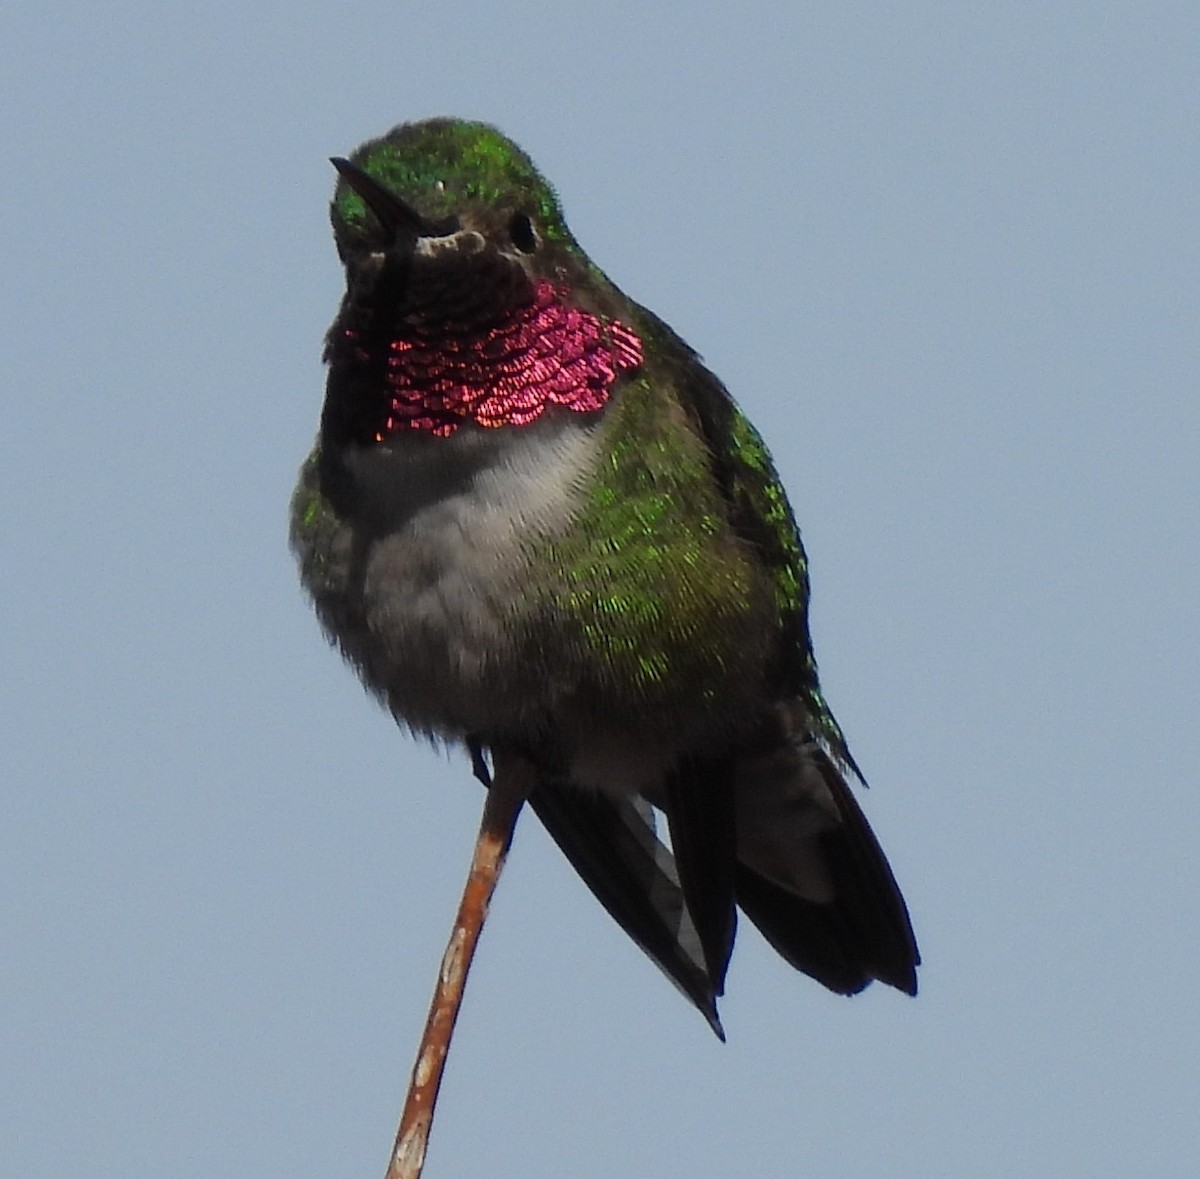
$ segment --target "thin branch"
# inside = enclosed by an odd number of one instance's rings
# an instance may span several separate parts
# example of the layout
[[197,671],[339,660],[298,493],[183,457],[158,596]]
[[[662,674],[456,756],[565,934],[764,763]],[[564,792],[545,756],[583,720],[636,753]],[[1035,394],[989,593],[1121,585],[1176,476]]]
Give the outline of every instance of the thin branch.
[[[469,874],[439,974],[388,1170],[384,1179],[420,1179],[439,1089],[471,962],[523,803],[532,785],[531,768],[523,759],[494,754],[495,774],[487,795]],[[477,776],[483,764],[476,753],[474,759]]]

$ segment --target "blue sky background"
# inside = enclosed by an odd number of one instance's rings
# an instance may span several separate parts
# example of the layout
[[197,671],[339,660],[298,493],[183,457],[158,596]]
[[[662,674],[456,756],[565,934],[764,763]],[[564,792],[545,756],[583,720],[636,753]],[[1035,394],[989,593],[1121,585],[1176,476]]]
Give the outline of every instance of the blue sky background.
[[470,852],[481,800],[467,767],[405,739],[322,642],[285,550],[286,502],[322,402],[321,342],[342,286],[326,220],[333,156],[405,119],[449,112],[496,122],[555,180],[576,235],[620,286],[670,320],[722,376],[770,441],[800,517],[814,567],[814,631],[828,693],[873,786],[864,803],[906,890],[926,961],[916,1002],[878,987],[849,1002],[792,973],[746,924],[731,969],[724,1047],[604,914],[528,815],[484,939],[447,1077],[426,1177],[1072,1176],[1193,1175],[1200,1146],[1198,589],[1200,577],[1200,155],[1200,10],[1194,3],[1102,4],[678,4],[232,4],[15,5],[0,37],[4,425],[0,714],[0,1174],[26,1177],[330,1179],[382,1176],[428,996]]

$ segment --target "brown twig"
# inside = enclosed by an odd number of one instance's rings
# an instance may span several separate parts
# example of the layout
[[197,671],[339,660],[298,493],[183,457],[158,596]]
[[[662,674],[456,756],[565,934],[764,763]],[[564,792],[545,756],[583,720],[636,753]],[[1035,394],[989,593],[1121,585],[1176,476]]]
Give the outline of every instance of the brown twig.
[[[469,874],[437,980],[432,1002],[414,1067],[396,1141],[385,1179],[418,1179],[422,1171],[439,1088],[470,965],[530,782],[528,765],[520,758],[495,756],[495,777],[489,788]],[[477,774],[481,763],[476,759]]]

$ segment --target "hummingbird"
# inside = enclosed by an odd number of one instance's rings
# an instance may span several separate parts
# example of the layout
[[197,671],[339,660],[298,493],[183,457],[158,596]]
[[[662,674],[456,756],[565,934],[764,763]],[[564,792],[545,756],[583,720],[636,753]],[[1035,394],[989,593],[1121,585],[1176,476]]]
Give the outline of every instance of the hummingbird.
[[339,172],[330,215],[347,288],[323,349],[328,372],[318,435],[291,502],[290,543],[323,630],[399,724],[415,734],[466,750],[486,782],[486,758],[511,751],[534,768],[529,802],[547,831],[609,913],[724,1037],[718,1013],[740,909],[788,963],[838,994],[855,994],[875,979],[914,995],[919,955],[902,893],[850,786],[863,778],[820,687],[809,629],[809,567],[791,507],[764,442],[717,377],[667,324],[624,294],[575,242],[554,190],[519,146],[485,123],[442,118],[402,124],[332,163]]

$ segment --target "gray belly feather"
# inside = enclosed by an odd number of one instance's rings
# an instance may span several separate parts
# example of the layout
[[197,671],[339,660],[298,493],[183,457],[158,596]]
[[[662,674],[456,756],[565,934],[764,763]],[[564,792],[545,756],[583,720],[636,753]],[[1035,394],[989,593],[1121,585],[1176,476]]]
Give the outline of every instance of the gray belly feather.
[[524,730],[551,705],[552,685],[535,681],[517,652],[531,604],[527,588],[538,549],[569,526],[596,458],[594,428],[577,421],[538,423],[519,431],[461,430],[449,439],[404,435],[355,454],[349,471],[371,508],[369,518],[351,523],[326,512],[304,513],[313,500],[302,487],[294,507],[292,535],[305,583],[325,627],[374,690],[399,719],[417,731],[452,739],[472,733]]

